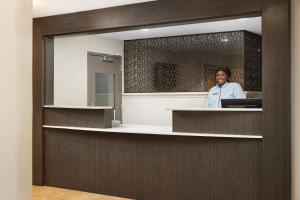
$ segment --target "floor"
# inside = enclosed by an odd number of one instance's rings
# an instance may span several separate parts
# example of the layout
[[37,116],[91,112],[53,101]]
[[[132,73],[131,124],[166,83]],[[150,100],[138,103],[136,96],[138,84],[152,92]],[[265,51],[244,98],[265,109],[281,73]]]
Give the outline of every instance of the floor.
[[32,200],[130,200],[128,199],[127,199],[102,195],[95,194],[82,192],[57,188],[42,186],[43,187],[37,186],[33,186],[32,191]]

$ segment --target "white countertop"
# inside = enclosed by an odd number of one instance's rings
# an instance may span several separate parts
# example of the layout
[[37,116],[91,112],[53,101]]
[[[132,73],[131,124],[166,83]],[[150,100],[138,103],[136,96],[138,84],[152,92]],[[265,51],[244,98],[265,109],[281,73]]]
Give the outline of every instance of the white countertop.
[[[203,96],[207,97],[209,92],[162,92],[144,93],[126,93],[124,92],[123,91],[122,96]],[[259,91],[244,91],[244,93],[246,96],[249,95],[259,95],[263,92]]]
[[119,133],[144,134],[151,135],[158,135],[177,136],[185,136],[204,137],[221,138],[225,138],[258,139],[262,139],[263,137],[264,136],[256,135],[249,135],[227,134],[223,134],[201,133],[191,133],[177,132],[173,132],[171,127],[169,126],[157,126],[141,125],[123,124],[119,127],[107,128],[89,128],[81,127],[59,126],[54,126],[44,125],[43,128],[56,129],[75,130],[79,130],[97,132],[103,132],[110,133],[108,132]]
[[179,107],[177,108],[167,108],[167,110],[176,111],[211,111],[218,112],[227,111],[246,112],[261,112],[264,110],[261,108],[201,108],[185,107]]
[[99,109],[97,110],[104,109],[112,109],[112,107],[96,106],[71,106],[55,105],[45,105],[42,107],[47,108],[55,108],[70,109],[92,109],[96,110]]

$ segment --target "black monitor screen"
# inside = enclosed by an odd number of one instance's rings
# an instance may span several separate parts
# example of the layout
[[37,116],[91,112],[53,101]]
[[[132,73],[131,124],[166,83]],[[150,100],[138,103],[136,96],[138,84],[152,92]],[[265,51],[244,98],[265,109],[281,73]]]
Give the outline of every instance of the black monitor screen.
[[221,99],[222,108],[262,108],[262,99]]

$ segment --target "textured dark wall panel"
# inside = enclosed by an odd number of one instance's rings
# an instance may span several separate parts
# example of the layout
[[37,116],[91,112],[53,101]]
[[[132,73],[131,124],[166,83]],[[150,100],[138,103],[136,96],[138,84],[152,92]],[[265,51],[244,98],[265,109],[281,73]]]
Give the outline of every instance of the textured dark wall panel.
[[262,89],[262,67],[261,59],[262,61],[261,50],[261,36],[247,32],[245,32],[245,44],[244,46],[245,54],[244,60],[245,58],[244,75],[244,86],[245,90],[250,91],[261,91]]
[[96,133],[81,131],[50,129],[45,129],[45,184],[51,186],[129,198],[140,200],[260,200],[261,190],[261,140],[249,139],[236,139],[189,137],[165,136],[118,133]]
[[113,118],[112,113],[112,109],[80,109],[60,108],[45,108],[44,113],[44,125],[59,126],[84,127],[95,128],[111,128],[112,126],[112,120]]
[[[253,53],[252,49],[260,49],[260,42],[252,42],[251,38],[247,44],[252,47],[244,48],[246,36],[255,34],[248,34],[244,31],[238,31],[236,32],[228,32],[169,37],[125,41],[125,50],[124,59],[125,68],[124,72],[125,76],[125,92],[131,93],[156,92],[200,92],[207,91],[215,84],[214,79],[214,71],[219,66],[225,66],[231,68],[233,76],[230,81],[238,82],[244,88],[244,71],[245,61],[250,60],[255,62],[248,66],[250,74],[258,68],[261,68],[261,64],[259,55]],[[259,90],[261,87],[261,78],[259,79],[251,79],[251,81],[256,81],[251,88],[251,90]],[[251,56],[246,60],[244,52],[251,52]],[[258,56],[259,58],[253,60],[253,56]],[[227,38],[228,42],[222,40]]]
[[262,135],[262,112],[229,112],[193,111],[172,111],[172,116],[173,132],[197,133],[228,134],[251,135]]

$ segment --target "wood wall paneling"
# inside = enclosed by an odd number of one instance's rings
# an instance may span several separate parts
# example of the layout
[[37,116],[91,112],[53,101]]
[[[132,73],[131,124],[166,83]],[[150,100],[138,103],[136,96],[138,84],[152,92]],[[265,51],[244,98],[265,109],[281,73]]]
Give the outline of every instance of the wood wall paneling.
[[93,133],[81,131],[50,129],[45,129],[45,184],[51,186],[129,198],[136,199],[159,200],[193,200],[197,199],[214,200],[259,200],[261,185],[261,139],[221,139],[168,136],[159,136],[119,133]]
[[208,20],[220,18],[230,18],[236,16],[248,16],[259,15],[262,9],[261,4],[261,0],[225,0],[214,0],[162,1],[156,1],[143,3],[89,11],[39,18],[34,19],[41,23],[43,35],[60,35],[77,33],[96,32],[107,32],[119,30],[130,29],[137,27],[166,24],[168,23],[189,22],[195,20]]
[[45,125],[60,126],[82,127],[97,128],[111,128],[112,126],[112,120],[113,118],[112,113],[112,109],[73,109],[65,108],[67,109],[61,108],[45,108],[44,113],[44,121]]
[[37,185],[43,185],[44,181],[44,135],[42,125],[43,127],[43,105],[45,100],[44,95],[44,45],[43,36],[41,32],[41,27],[40,23],[35,19],[33,22],[33,164],[33,183]]
[[261,132],[262,124],[262,112],[229,112],[193,111],[173,111],[173,131],[178,132],[206,133],[228,134],[251,135],[262,135],[262,130]]
[[264,137],[263,144],[263,200],[291,200],[291,110],[291,49],[290,4],[290,0],[263,0],[263,40],[262,44],[263,84],[263,128]]
[[44,38],[45,54],[45,72],[44,77],[45,81],[44,88],[45,97],[44,101],[45,105],[53,105],[54,103],[54,38],[52,37],[46,37]]

